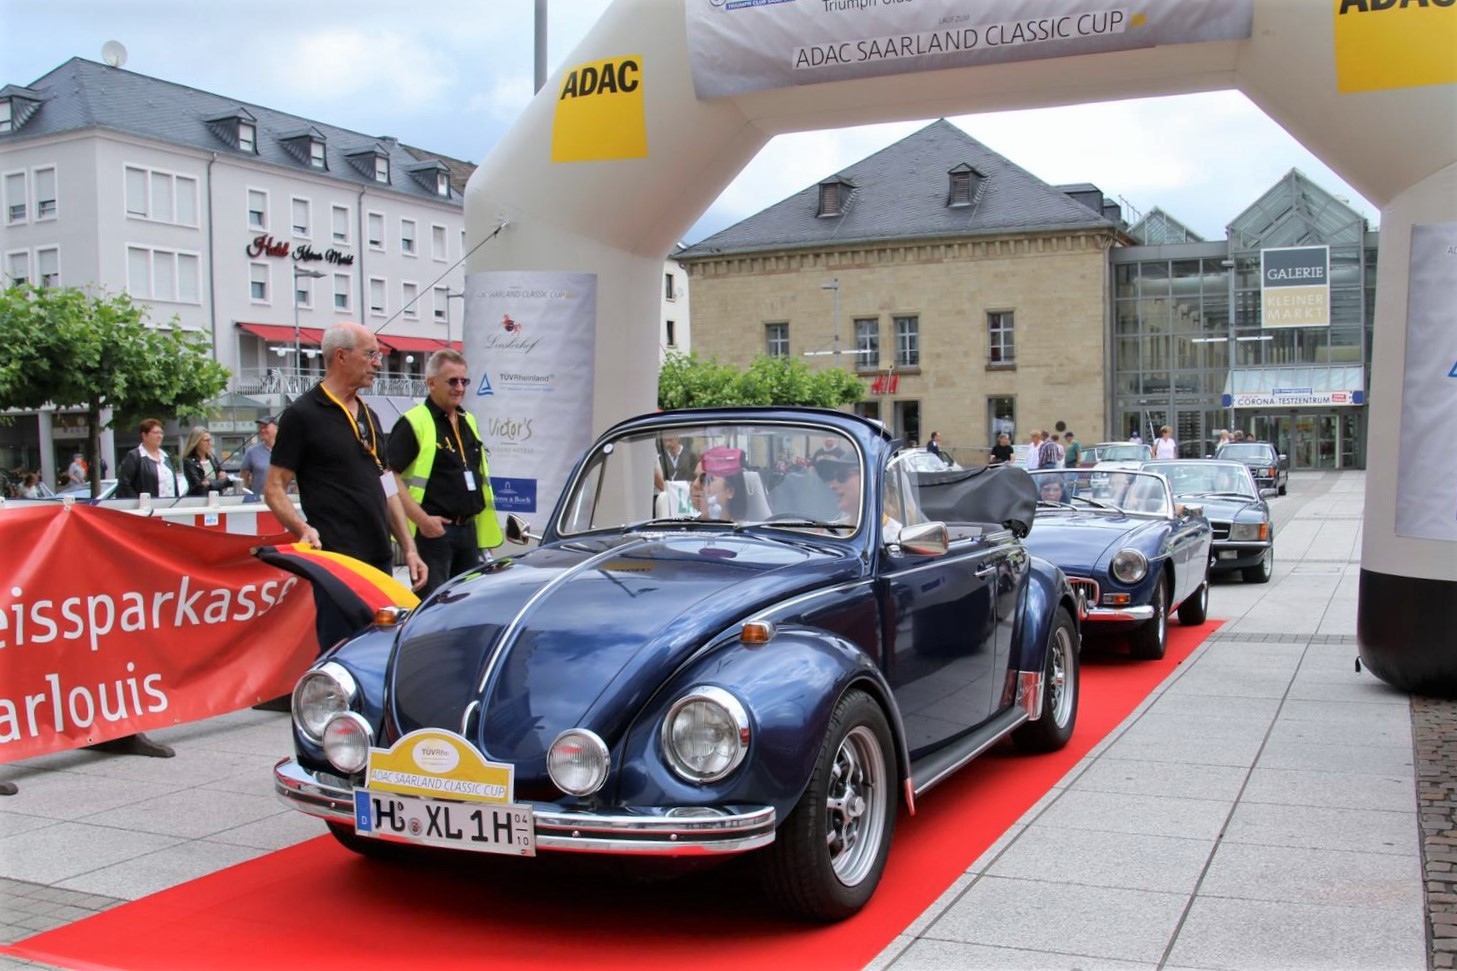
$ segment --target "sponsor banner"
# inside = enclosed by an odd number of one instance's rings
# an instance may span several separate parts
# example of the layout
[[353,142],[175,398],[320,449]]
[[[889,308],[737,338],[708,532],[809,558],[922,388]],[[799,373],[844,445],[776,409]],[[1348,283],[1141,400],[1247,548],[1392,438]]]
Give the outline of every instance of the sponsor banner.
[[974,5],[954,0],[686,0],[690,64],[698,98],[714,98],[767,89],[915,72],[1127,50],[1171,44],[1245,39],[1252,35],[1253,0],[1181,0],[1177,3],[1131,5],[1093,0],[982,0]]
[[1228,408],[1255,408],[1309,406],[1359,406],[1365,403],[1363,390],[1317,391],[1306,389],[1279,389],[1269,392],[1251,392],[1222,395],[1222,406]]
[[466,275],[465,352],[473,368],[482,374],[475,395],[466,402],[477,420],[487,449],[497,512],[517,512],[525,515],[550,513],[578,456],[591,442],[596,320],[596,275],[584,273],[521,271],[483,271]]
[[1329,269],[1329,246],[1313,246],[1265,249],[1261,251],[1262,327],[1267,328],[1330,326]]
[[0,764],[208,717],[286,694],[317,654],[313,599],[307,582],[260,561],[252,553],[260,538],[193,527],[100,507],[46,503],[0,511],[0,548],[7,550],[0,587]]
[[1457,413],[1457,223],[1412,226],[1405,361],[1399,447],[1395,534],[1420,539],[1457,541],[1457,450],[1452,447],[1452,422]]
[[1448,0],[1333,0],[1335,11],[1333,34],[1337,89],[1342,94],[1457,82],[1457,5]]
[[641,54],[584,63],[570,68],[564,73],[554,109],[551,160],[555,163],[638,158],[647,157],[647,144]]

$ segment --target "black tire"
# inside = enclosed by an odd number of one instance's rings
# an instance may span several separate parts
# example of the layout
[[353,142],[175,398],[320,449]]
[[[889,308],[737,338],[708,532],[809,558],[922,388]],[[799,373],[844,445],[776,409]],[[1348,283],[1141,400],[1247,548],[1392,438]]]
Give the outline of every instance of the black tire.
[[1168,603],[1165,578],[1161,573],[1155,586],[1150,602],[1156,611],[1153,618],[1133,630],[1128,639],[1132,657],[1142,660],[1160,660],[1165,656],[1167,644]]
[[895,823],[897,773],[894,744],[886,717],[878,704],[864,692],[852,689],[838,702],[807,786],[799,802],[779,828],[774,843],[760,853],[760,873],[766,892],[784,909],[808,919],[825,922],[839,921],[859,911],[874,893],[884,870]]
[[1210,582],[1209,572],[1206,567],[1206,574],[1198,590],[1181,604],[1178,610],[1178,618],[1182,626],[1200,626],[1206,622]]
[[1283,496],[1287,495],[1288,489],[1288,480],[1287,483],[1283,485],[1279,485],[1277,488],[1277,496]]
[[1274,546],[1267,547],[1258,564],[1241,570],[1242,579],[1247,583],[1268,583],[1273,576]]
[[1058,608],[1048,637],[1040,718],[1025,723],[1013,731],[1012,738],[1018,748],[1028,753],[1042,753],[1062,749],[1072,736],[1076,721],[1080,687],[1080,646],[1077,628],[1065,608]]

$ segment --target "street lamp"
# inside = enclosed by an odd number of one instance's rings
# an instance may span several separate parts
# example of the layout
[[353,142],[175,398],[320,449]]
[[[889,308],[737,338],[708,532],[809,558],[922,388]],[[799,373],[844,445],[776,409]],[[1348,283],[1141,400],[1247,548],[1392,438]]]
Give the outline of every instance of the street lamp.
[[294,265],[292,269],[293,275],[293,322],[295,363],[296,373],[301,377],[302,369],[302,361],[301,336],[299,320],[299,280],[309,278],[321,278],[326,275],[320,271],[304,268]]

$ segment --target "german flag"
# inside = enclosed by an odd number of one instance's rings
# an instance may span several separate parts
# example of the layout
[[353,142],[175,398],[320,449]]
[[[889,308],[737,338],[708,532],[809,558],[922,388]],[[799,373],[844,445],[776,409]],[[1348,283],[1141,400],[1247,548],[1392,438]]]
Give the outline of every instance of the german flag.
[[316,612],[316,630],[321,652],[372,623],[376,610],[388,606],[412,608],[420,603],[418,597],[394,578],[361,561],[345,555],[314,549],[304,542],[285,546],[255,547],[254,554],[262,561],[295,574],[309,581],[313,589]]

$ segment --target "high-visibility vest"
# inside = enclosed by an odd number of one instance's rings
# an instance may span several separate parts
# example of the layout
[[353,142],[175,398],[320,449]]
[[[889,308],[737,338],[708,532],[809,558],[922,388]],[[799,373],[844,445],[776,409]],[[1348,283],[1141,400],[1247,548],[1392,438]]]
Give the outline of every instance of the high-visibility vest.
[[[403,475],[410,496],[419,504],[423,499],[430,476],[437,450],[435,418],[423,402],[407,411],[402,416],[409,422],[418,443],[418,452],[413,462],[404,470]],[[478,547],[493,548],[503,543],[503,535],[495,514],[493,493],[491,488],[485,450],[482,445],[480,467],[475,470],[486,501],[484,510],[475,517]],[[464,412],[465,422],[476,439],[481,440],[474,415]],[[409,521],[410,534],[415,535],[417,527],[413,521]]]

